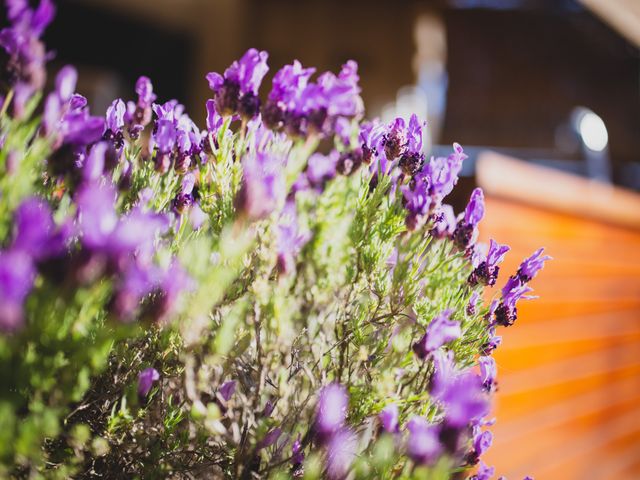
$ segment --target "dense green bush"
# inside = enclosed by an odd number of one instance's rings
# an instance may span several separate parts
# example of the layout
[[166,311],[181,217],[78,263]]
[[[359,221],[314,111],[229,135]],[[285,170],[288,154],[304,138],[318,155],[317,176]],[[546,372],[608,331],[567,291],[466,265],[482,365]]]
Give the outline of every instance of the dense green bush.
[[[495,364],[489,353],[500,344],[494,329],[514,323],[517,303],[546,258],[536,251],[486,304],[482,290],[495,284],[500,263],[508,248],[492,242],[488,250],[474,241],[484,211],[482,191],[475,190],[465,211],[456,218],[444,199],[453,189],[465,155],[457,144],[449,157],[426,159],[421,147],[423,126],[416,117],[387,124],[364,121],[355,62],[347,62],[338,76],[328,72],[311,81],[313,72],[296,62],[278,71],[265,103],[258,99],[258,89],[267,70],[267,53],[250,50],[223,75],[208,74],[213,98],[207,102],[207,129],[201,132],[177,101],[158,103],[148,78],[138,80],[134,101],[115,100],[104,117],[91,115],[85,98],[75,92],[76,71],[67,66],[57,74],[55,90],[42,97],[46,51],[39,38],[55,11],[47,0],[33,11],[21,0],[8,0],[10,26],[1,31],[7,88],[0,115],[0,400],[0,476],[43,478],[457,478],[473,467],[490,444],[489,397],[495,383]],[[481,463],[475,479],[489,478],[493,471]]]

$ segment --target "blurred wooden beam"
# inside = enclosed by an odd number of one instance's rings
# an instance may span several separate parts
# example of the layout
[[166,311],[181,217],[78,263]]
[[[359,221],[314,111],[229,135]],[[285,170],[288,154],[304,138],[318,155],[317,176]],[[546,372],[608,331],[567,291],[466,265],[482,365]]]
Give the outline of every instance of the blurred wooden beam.
[[640,230],[640,195],[628,190],[545,167],[535,165],[493,152],[488,151],[479,155],[477,166],[477,182],[489,194],[558,212],[567,213],[578,217],[595,219],[607,223]]
[[580,0],[581,3],[591,10],[636,46],[640,48],[640,2],[637,0]]

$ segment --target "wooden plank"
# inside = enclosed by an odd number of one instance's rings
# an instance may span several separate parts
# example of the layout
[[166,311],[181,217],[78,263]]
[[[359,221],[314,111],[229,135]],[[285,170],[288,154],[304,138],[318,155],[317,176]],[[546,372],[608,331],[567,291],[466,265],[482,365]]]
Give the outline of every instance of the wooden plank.
[[[567,469],[567,465],[574,457],[586,462],[601,457],[597,454],[602,451],[611,443],[626,436],[632,436],[640,430],[640,411],[637,407],[639,396],[624,401],[616,402],[609,408],[602,409],[577,418],[575,417],[546,429],[530,430],[527,435],[512,438],[508,444],[497,444],[497,448],[487,458],[495,458],[496,451],[502,446],[506,458],[502,459],[500,473],[510,478],[520,478],[529,473],[537,479],[563,479],[580,478]],[[500,437],[501,432],[496,431],[496,437]]]
[[[495,444],[485,459],[495,466],[498,474],[516,478],[531,474],[538,480],[592,478],[583,467],[595,458],[608,465],[623,478],[640,478],[640,465],[630,459],[632,454],[620,455],[620,451],[635,451],[630,446],[640,438],[640,315],[640,231],[552,210],[487,195],[486,216],[481,227],[481,238],[486,241],[485,232],[512,247],[502,267],[498,287],[516,270],[521,260],[542,244],[554,258],[532,283],[539,300],[519,303],[519,319],[514,327],[497,329],[504,343],[495,353],[499,371],[495,410]],[[616,478],[603,471],[600,478]],[[499,296],[498,288],[490,292]]]
[[488,194],[504,198],[556,212],[562,212],[581,218],[591,218],[601,222],[640,230],[640,196],[631,191],[578,177],[574,175],[520,161],[507,156],[488,151],[479,155],[477,166],[477,181]]
[[[562,348],[566,342],[578,342],[586,340],[598,340],[605,341],[629,335],[635,338],[640,332],[640,310],[635,309],[626,311],[589,313],[561,318],[535,318],[534,321],[523,322],[516,327],[502,332],[506,340],[497,352],[500,357],[511,351],[532,348]],[[529,312],[535,312],[535,306],[524,315],[528,320],[531,316]]]
[[[580,398],[595,391],[600,396],[607,391],[606,395],[619,394],[621,389],[625,388],[625,382],[629,382],[630,388],[639,389],[638,378],[640,378],[640,365],[632,365],[628,367],[620,368],[610,372],[603,372],[564,383],[551,385],[544,387],[536,388],[534,392],[510,392],[499,389],[496,397],[495,414],[499,420],[496,426],[499,432],[503,425],[507,426],[509,422],[522,418],[533,412],[539,411],[565,401],[569,401],[578,404]],[[615,385],[615,389],[611,389],[611,385]]]
[[590,9],[612,27],[638,47],[640,47],[640,4],[635,0],[580,0],[580,2]]

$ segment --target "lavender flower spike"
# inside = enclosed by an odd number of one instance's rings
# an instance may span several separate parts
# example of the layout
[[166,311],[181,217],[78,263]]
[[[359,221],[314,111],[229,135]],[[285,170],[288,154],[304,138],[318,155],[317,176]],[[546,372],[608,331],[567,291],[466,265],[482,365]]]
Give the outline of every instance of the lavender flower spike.
[[476,188],[472,193],[468,204],[465,210],[464,220],[467,225],[476,226],[480,222],[484,215],[484,195],[482,189]]
[[340,429],[343,425],[346,417],[348,405],[348,396],[345,387],[337,383],[333,383],[323,388],[320,393],[318,404],[316,410],[316,420],[315,424],[317,432],[321,437],[325,437],[334,433]]
[[152,388],[154,383],[160,379],[160,374],[156,369],[152,368],[148,368],[139,373],[138,379],[138,396],[142,399],[146,398]]
[[406,446],[407,454],[412,460],[418,464],[433,464],[442,455],[442,446],[439,440],[437,430],[435,426],[430,424],[422,417],[414,417],[406,424],[409,431],[409,435]]
[[398,418],[399,414],[399,410],[397,404],[391,403],[382,409],[378,416],[379,419],[384,430],[389,433],[397,433],[399,430]]
[[502,262],[506,253],[511,249],[506,245],[500,245],[492,239],[490,241],[490,246],[485,260],[481,261],[470,275],[468,281],[473,287],[479,283],[489,286],[493,286],[496,283],[499,271],[498,263]]
[[518,270],[517,274],[521,281],[524,283],[531,281],[543,267],[545,261],[553,259],[549,256],[541,256],[545,248],[540,248],[532,255],[523,261]]
[[407,140],[405,147],[398,164],[401,170],[407,175],[412,176],[417,173],[422,169],[424,162],[424,154],[422,153],[423,137],[423,130],[426,126],[425,122],[420,122],[414,113],[410,119],[408,127],[406,132]]
[[357,439],[354,433],[348,429],[344,428],[333,434],[327,445],[326,462],[326,477],[330,480],[345,480],[352,464],[356,457],[357,451]]
[[489,467],[481,462],[478,470],[476,474],[469,478],[469,480],[490,480],[495,473],[495,469],[493,467]]
[[464,217],[459,221],[453,235],[453,239],[455,244],[459,249],[464,251],[475,241],[476,227],[484,215],[484,196],[481,188],[477,188],[473,191],[464,213]]
[[36,272],[33,264],[28,254],[22,251],[10,251],[6,252],[0,251],[0,331],[6,331],[10,332],[19,329],[22,325],[24,320],[23,315],[23,305],[26,298],[33,286]]
[[231,380],[222,384],[219,389],[219,392],[225,402],[229,401],[235,392],[236,386],[236,381]]
[[283,159],[270,153],[262,152],[250,152],[243,160],[243,176],[241,186],[235,200],[235,206],[239,213],[254,221],[265,218],[273,211],[284,198],[285,194],[285,188],[282,170]]
[[496,362],[494,358],[490,356],[481,356],[478,360],[480,368],[482,380],[484,388],[491,392],[495,384],[495,380],[497,375],[497,369]]
[[246,121],[256,116],[259,111],[260,102],[257,94],[260,85],[269,68],[267,64],[268,54],[264,51],[259,51],[252,48],[247,51],[239,61],[235,61],[224,73],[224,77],[214,72],[208,73],[207,78],[210,88],[215,92],[217,109],[223,115],[231,115],[238,112]]
[[471,371],[467,370],[451,378],[439,376],[432,392],[432,394],[445,406],[445,422],[447,426],[456,429],[460,429],[465,427],[471,422],[480,419],[487,414],[489,406],[487,394],[484,390],[480,377]]
[[422,359],[426,358],[428,354],[434,351],[443,345],[462,336],[459,322],[449,320],[453,310],[446,310],[434,317],[427,327],[426,333],[418,342],[413,345],[413,349],[417,356]]
[[525,299],[535,298],[530,296],[525,295],[533,289],[521,282],[518,276],[511,276],[502,290],[502,298],[500,303],[495,310],[496,323],[503,326],[511,326],[516,320],[517,314],[516,302],[522,298]]

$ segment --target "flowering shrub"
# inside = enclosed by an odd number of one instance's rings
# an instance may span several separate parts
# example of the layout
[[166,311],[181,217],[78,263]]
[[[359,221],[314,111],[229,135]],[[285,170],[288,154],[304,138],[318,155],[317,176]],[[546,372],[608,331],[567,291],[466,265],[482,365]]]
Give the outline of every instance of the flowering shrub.
[[0,32],[7,89],[0,114],[0,428],[0,475],[35,478],[101,477],[112,478],[446,478],[472,475],[476,479],[488,479],[494,471],[479,460],[491,443],[489,404],[497,369],[490,353],[501,343],[495,328],[515,323],[518,303],[531,290],[527,285],[548,258],[536,251],[486,304],[484,290],[497,284],[499,265],[509,248],[492,240],[487,250],[475,242],[484,210],[482,190],[476,189],[459,217],[443,200],[454,189],[465,154],[457,143],[448,157],[426,159],[422,147],[424,125],[415,116],[388,124],[364,120],[356,63],[351,60],[336,74],[303,67],[297,61],[278,70],[264,104],[258,93],[268,69],[266,53],[251,49],[223,73],[207,75],[213,98],[206,103],[206,130],[197,127],[177,101],[159,102],[147,77],[138,79],[133,100],[115,99],[104,116],[91,113],[86,99],[75,91],[77,71],[67,66],[56,75],[55,90],[42,97],[48,53],[39,38],[55,13],[49,0],[32,10],[24,0],[6,0],[10,25]]

